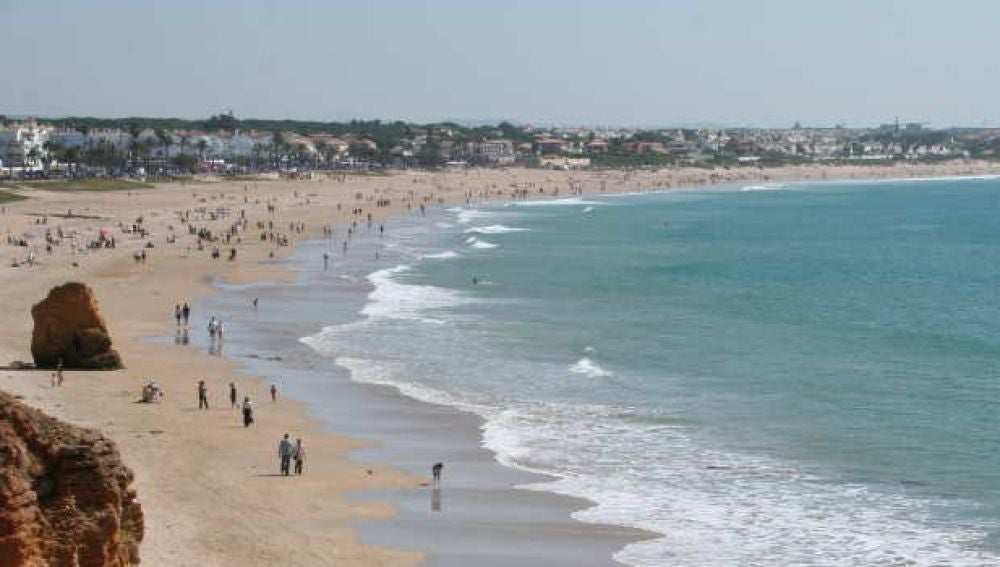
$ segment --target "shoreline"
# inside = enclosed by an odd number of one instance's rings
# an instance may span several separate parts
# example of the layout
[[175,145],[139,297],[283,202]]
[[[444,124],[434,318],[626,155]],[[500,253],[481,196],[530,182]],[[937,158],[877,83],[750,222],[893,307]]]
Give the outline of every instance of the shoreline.
[[[305,242],[286,260],[299,274],[294,284],[225,290],[202,301],[211,312],[233,319],[244,334],[226,345],[226,356],[239,357],[241,366],[256,375],[279,376],[294,397],[307,400],[308,413],[326,424],[326,430],[378,441],[350,452],[349,457],[389,464],[413,475],[426,475],[431,463],[439,459],[446,464],[442,489],[434,492],[427,487],[384,489],[367,489],[351,496],[367,501],[390,501],[399,512],[391,517],[358,524],[360,541],[371,545],[420,550],[429,554],[422,565],[435,566],[530,564],[541,555],[552,565],[601,566],[615,563],[612,556],[630,543],[661,536],[655,533],[626,526],[578,521],[574,514],[598,504],[592,500],[524,486],[544,486],[560,477],[503,464],[494,452],[482,445],[481,430],[486,422],[483,416],[462,408],[414,399],[392,386],[359,381],[336,359],[315,351],[304,339],[329,327],[349,326],[365,320],[360,312],[372,288],[343,280],[347,277],[362,279],[374,271],[390,269],[405,259],[384,257],[379,263],[351,258],[325,272],[308,264],[327,244],[322,239]],[[304,338],[280,326],[267,314],[251,314],[241,307],[260,294],[262,306],[280,303],[295,322],[294,329],[311,327]],[[339,305],[333,313],[310,317],[307,313],[326,303]],[[428,213],[427,224],[440,219]],[[260,357],[247,358],[245,353],[259,353]]]
[[[265,400],[263,378],[244,375],[233,361],[213,358],[192,350],[142,343],[146,337],[170,335],[169,313],[174,303],[212,294],[211,277],[238,284],[288,278],[290,273],[267,257],[270,245],[245,241],[238,262],[212,261],[194,251],[171,254],[191,242],[182,237],[175,249],[162,244],[168,226],[177,225],[172,212],[202,206],[225,205],[239,210],[242,182],[160,186],[124,195],[120,193],[73,194],[36,191],[37,198],[6,204],[0,227],[13,233],[34,232],[62,223],[90,237],[100,223],[83,215],[123,221],[145,215],[156,242],[149,267],[133,264],[130,254],[144,241],[130,238],[118,250],[69,254],[60,246],[50,257],[39,251],[37,267],[6,268],[0,276],[14,320],[0,332],[0,356],[25,361],[31,324],[28,308],[56,284],[75,279],[94,287],[116,344],[126,360],[127,370],[110,373],[68,371],[66,388],[52,390],[44,373],[0,370],[0,388],[24,396],[26,402],[70,423],[99,428],[118,443],[126,464],[136,472],[136,486],[147,517],[147,537],[139,553],[147,564],[214,565],[239,559],[249,566],[283,560],[309,542],[309,555],[296,558],[299,563],[343,562],[347,564],[415,564],[424,554],[373,548],[358,542],[356,522],[392,516],[390,503],[353,499],[355,491],[413,488],[423,481],[387,467],[356,462],[347,453],[373,443],[326,433],[300,402],[290,401],[268,411],[252,444],[230,426],[231,412],[209,411],[206,431],[189,431],[195,405],[193,385],[198,376],[214,376],[211,391],[217,401],[229,379],[252,385],[255,400]],[[584,176],[584,194],[593,195],[607,178],[601,174],[519,170],[448,174],[419,174],[344,182],[263,182],[255,184],[253,196],[280,199],[279,217],[305,219],[308,229],[300,239],[315,238],[317,227],[328,221],[341,229],[351,217],[348,210],[355,201],[383,219],[406,213],[399,200],[416,184],[413,200],[435,206],[460,205],[465,197],[504,201],[511,183],[568,184]],[[276,468],[270,453],[282,429],[307,430],[311,442],[310,467],[329,467],[328,483],[304,482],[287,494],[269,494],[270,486],[248,472]],[[168,394],[165,404],[154,407],[132,405],[145,375],[155,375]],[[614,189],[656,190],[655,175],[626,175]],[[47,215],[70,208],[84,213],[77,218],[32,225],[41,206]],[[392,194],[392,209],[370,209],[370,198]],[[358,472],[367,467],[376,470],[377,486]],[[320,496],[336,505],[320,509],[311,504]],[[205,223],[220,228],[233,220],[229,217]],[[272,539],[267,550],[254,543],[262,537]],[[335,201],[349,205],[339,212],[332,210]],[[313,203],[300,193],[318,191]],[[294,248],[277,249],[278,260]],[[258,203],[253,218],[265,218]],[[8,257],[24,249],[7,247]],[[334,456],[324,464],[323,450]],[[194,330],[204,315],[196,313]],[[988,172],[1000,173],[1000,163]],[[477,195],[474,186],[486,185]]]

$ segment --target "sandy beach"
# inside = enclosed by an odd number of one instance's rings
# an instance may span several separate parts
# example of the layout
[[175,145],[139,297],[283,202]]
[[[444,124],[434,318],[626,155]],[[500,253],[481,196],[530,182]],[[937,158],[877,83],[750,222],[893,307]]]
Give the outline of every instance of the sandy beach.
[[[267,381],[241,370],[237,362],[167,341],[178,330],[173,320],[173,306],[210,294],[216,279],[232,283],[290,281],[295,277],[280,260],[301,242],[320,236],[328,225],[339,242],[353,221],[391,224],[393,217],[418,214],[419,208],[512,198],[517,191],[532,198],[721,185],[816,180],[1000,175],[1000,163],[952,162],[931,165],[753,168],[726,170],[681,169],[633,172],[571,172],[517,169],[353,175],[298,181],[279,180],[171,183],[134,191],[94,192],[20,191],[29,199],[4,205],[0,221],[2,235],[27,240],[29,246],[4,245],[0,273],[6,316],[0,335],[0,389],[23,397],[24,401],[70,423],[97,428],[117,442],[126,464],[135,471],[135,485],[147,520],[141,555],[145,565],[415,565],[427,555],[416,536],[391,549],[365,544],[358,535],[358,523],[391,517],[426,479],[384,465],[374,450],[372,463],[348,458],[348,454],[378,441],[378,431],[350,430],[350,437],[327,431],[319,420],[308,416],[303,403],[280,395],[278,402],[270,402]],[[50,387],[48,372],[11,369],[13,361],[30,361],[31,306],[45,297],[48,289],[68,281],[82,281],[93,288],[127,369],[113,372],[67,372],[63,388]],[[308,440],[308,474],[296,479],[279,478],[274,446],[285,431]],[[227,399],[230,381],[256,404],[257,420],[252,428],[243,428]],[[192,225],[221,235],[245,214],[247,225],[228,244],[205,242],[201,250],[180,215],[184,214]],[[158,404],[137,404],[144,378],[154,376],[165,389],[165,400]],[[116,238],[116,248],[86,248],[104,227]],[[197,410],[196,381],[207,381],[211,410]],[[189,334],[203,333],[208,315],[194,309]],[[45,232],[65,234],[51,252],[45,250]],[[146,237],[124,232],[141,218]],[[399,496],[398,500],[356,496],[357,491]],[[611,543],[640,535],[623,531],[611,535]],[[471,425],[466,445],[475,449],[475,432]],[[147,250],[145,263],[132,259],[138,250]],[[221,259],[210,257],[214,244],[220,247]],[[290,223],[305,223],[302,231],[290,231]],[[33,266],[23,262],[33,252]],[[276,243],[287,236],[288,246]]]

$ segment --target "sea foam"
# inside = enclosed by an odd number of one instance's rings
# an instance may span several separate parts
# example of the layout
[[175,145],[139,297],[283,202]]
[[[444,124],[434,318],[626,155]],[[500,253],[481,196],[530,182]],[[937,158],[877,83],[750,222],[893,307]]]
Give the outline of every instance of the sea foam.
[[559,206],[585,205],[594,206],[608,205],[606,202],[589,200],[579,197],[569,197],[566,198],[547,200],[519,201],[510,203],[504,206],[517,207]]
[[518,232],[524,232],[530,230],[526,228],[512,227],[501,225],[489,225],[491,226],[474,227],[464,230],[465,233],[474,233],[487,235],[491,235]]
[[785,184],[759,184],[757,185],[751,185],[743,186],[740,190],[745,192],[762,191],[776,191],[785,190],[789,189],[789,185]]
[[611,407],[536,402],[484,413],[484,445],[495,452],[500,463],[533,472],[556,475],[559,479],[521,487],[588,499],[597,505],[575,513],[573,518],[589,523],[625,525],[658,533],[662,536],[629,545],[615,555],[616,560],[634,566],[684,565],[787,565],[852,567],[857,565],[976,566],[996,563],[999,558],[971,546],[984,532],[969,526],[936,525],[927,518],[933,504],[910,499],[899,493],[877,493],[859,485],[843,485],[767,459],[714,450],[690,435],[685,426],[638,421]]
[[489,211],[485,211],[474,209],[452,208],[447,210],[456,214],[457,216],[456,222],[459,224],[468,224],[476,220],[495,216],[497,213]]
[[444,252],[428,254],[425,254],[420,257],[423,259],[452,259],[460,257],[460,256],[457,252],[449,250]]
[[361,314],[370,318],[380,318],[418,320],[428,322],[441,322],[437,319],[431,319],[424,316],[424,311],[454,306],[466,300],[459,292],[434,286],[406,284],[395,281],[394,276],[409,270],[409,266],[402,265],[377,271],[367,277],[374,288],[368,295],[369,302],[361,309]]
[[471,237],[465,240],[471,247],[479,249],[490,249],[498,247],[499,245],[473,237]]
[[591,358],[585,356],[569,367],[569,371],[574,373],[583,375],[594,378],[613,376],[614,373],[605,369],[593,362]]
[[348,370],[352,380],[360,383],[373,384],[391,387],[408,397],[422,402],[453,407],[476,413],[488,413],[486,409],[466,402],[442,390],[411,381],[400,380],[395,377],[405,373],[405,366],[401,363],[360,359],[340,356],[334,359],[336,364]]

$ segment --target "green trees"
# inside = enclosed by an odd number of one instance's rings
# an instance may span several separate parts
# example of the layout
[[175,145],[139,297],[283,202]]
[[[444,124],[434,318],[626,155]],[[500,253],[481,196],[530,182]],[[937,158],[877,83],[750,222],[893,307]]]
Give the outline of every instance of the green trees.
[[203,163],[208,147],[208,143],[206,139],[202,138],[197,141],[196,146],[198,151],[199,161]]
[[262,155],[269,154],[270,149],[268,143],[257,142],[259,143],[254,143],[252,150],[252,167],[255,169],[259,169],[261,163]]
[[81,158],[81,148],[76,146],[65,147],[62,153],[62,161],[68,165],[71,171],[75,170],[79,163]]
[[82,160],[90,165],[101,167],[110,167],[112,168],[124,166],[127,160],[125,155],[113,144],[107,140],[103,140],[91,146],[83,153]]
[[173,142],[173,138],[170,133],[163,129],[157,129],[155,132],[157,139],[161,145],[163,158],[166,159],[169,153],[169,148]]
[[62,161],[69,164],[69,160],[66,157],[67,148],[61,144],[50,139],[43,144],[43,148],[45,151],[45,155],[43,158],[43,164],[46,172],[49,172],[52,163]]
[[237,131],[235,130],[241,129],[241,121],[235,118],[232,112],[230,112],[212,116],[204,123],[204,127],[208,130]]
[[32,165],[36,164],[40,158],[42,154],[38,147],[33,147],[25,154],[24,163],[25,166]]
[[290,145],[285,136],[281,131],[273,133],[271,145],[270,144],[272,158],[271,163],[280,166],[288,154]]
[[139,152],[139,140],[134,136],[130,141],[128,147],[128,157],[129,161],[133,162],[138,160]]
[[422,167],[434,168],[439,167],[445,162],[441,155],[441,145],[435,140],[431,139],[425,144],[421,148],[416,157],[418,164]]
[[192,172],[198,167],[198,159],[194,156],[183,154],[179,154],[170,158],[170,163],[182,171]]
[[314,167],[318,167],[318,162],[320,158],[329,166],[330,148],[329,144],[324,140],[319,140],[314,144],[316,151],[316,159],[314,163]]

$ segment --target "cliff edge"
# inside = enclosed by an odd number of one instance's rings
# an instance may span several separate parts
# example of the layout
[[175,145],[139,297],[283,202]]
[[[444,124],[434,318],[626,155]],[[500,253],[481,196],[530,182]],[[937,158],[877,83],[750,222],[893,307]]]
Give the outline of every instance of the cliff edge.
[[96,431],[77,427],[61,422],[21,403],[8,394],[0,391],[0,567],[78,566],[83,567],[125,567],[139,564],[138,548],[143,536],[143,514],[132,488],[133,473],[123,464],[114,443]]

